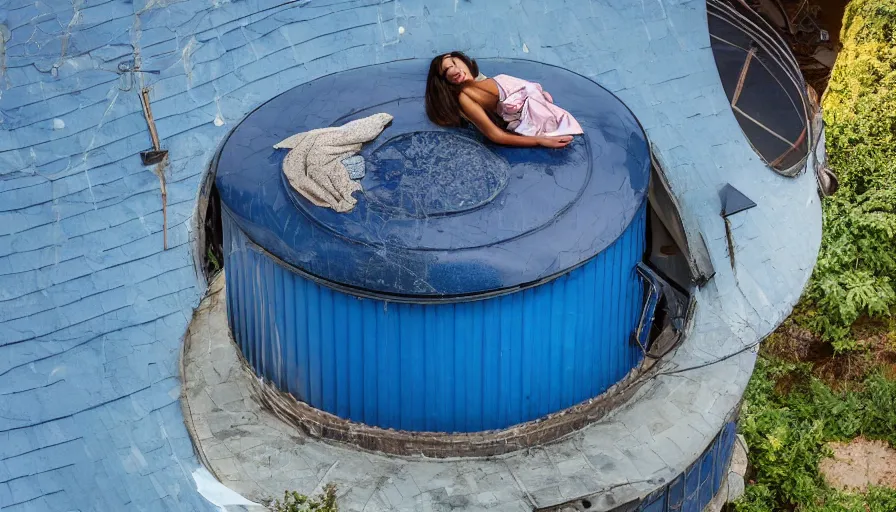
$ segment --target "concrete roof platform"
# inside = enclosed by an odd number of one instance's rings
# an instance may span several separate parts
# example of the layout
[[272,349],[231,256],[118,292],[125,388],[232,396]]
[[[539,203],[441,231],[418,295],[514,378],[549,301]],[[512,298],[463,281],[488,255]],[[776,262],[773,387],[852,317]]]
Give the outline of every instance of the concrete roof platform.
[[[440,459],[400,457],[362,451],[350,446],[321,442],[277,417],[258,401],[259,382],[233,342],[226,320],[223,276],[218,276],[196,313],[184,342],[184,415],[202,461],[222,483],[257,503],[281,496],[285,489],[308,494],[319,493],[326,483],[336,483],[340,509],[350,511],[484,510],[525,511],[568,504],[575,511],[575,503],[587,498],[591,510],[610,510],[641,499],[671,482],[691,465],[730,420],[727,397],[740,395],[739,381],[729,381],[728,376],[748,374],[749,358],[734,359],[677,377],[657,376],[664,388],[642,396],[595,424],[557,442],[500,457]],[[721,458],[714,463],[727,472],[728,457]]]

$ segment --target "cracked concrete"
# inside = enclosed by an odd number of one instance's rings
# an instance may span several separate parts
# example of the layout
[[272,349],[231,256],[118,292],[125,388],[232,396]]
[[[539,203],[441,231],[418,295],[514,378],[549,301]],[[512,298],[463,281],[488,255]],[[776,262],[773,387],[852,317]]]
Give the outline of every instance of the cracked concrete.
[[[223,274],[218,276],[198,309],[185,338],[183,413],[201,459],[224,484],[256,502],[279,496],[286,489],[307,493],[319,491],[325,483],[337,483],[341,509],[352,511],[420,510],[424,505],[439,508],[460,506],[465,510],[526,510],[555,506],[586,497],[596,504],[592,510],[609,510],[618,504],[639,500],[669,483],[696,461],[727,419],[710,414],[714,403],[698,397],[729,398],[735,405],[742,389],[728,386],[728,393],[714,391],[731,371],[741,371],[751,360],[708,366],[692,379],[657,378],[658,386],[674,384],[670,392],[689,399],[672,401],[665,393],[642,395],[621,407],[616,413],[554,443],[498,457],[470,459],[431,459],[420,457],[393,457],[311,438],[266,410],[255,397],[258,380],[240,357],[226,321]],[[652,414],[658,408],[665,408],[665,415]],[[660,428],[664,436],[654,436],[653,429]],[[663,416],[677,418],[665,422]]]

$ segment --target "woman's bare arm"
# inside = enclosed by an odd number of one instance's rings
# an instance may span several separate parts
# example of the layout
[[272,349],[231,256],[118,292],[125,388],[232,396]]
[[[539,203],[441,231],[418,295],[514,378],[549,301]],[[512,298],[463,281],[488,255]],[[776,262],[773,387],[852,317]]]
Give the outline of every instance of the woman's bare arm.
[[559,148],[568,145],[572,140],[572,136],[554,137],[539,137],[523,136],[509,133],[503,130],[494,123],[479,103],[474,100],[467,94],[463,92],[460,95],[460,105],[465,116],[475,125],[477,129],[491,141],[498,144],[520,147],[528,147],[541,146]]

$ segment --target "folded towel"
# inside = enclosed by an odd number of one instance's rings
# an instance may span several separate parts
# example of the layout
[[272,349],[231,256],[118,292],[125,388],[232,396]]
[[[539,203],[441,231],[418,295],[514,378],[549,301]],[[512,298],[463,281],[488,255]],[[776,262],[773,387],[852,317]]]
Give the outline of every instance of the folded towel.
[[292,187],[315,205],[331,208],[338,212],[346,212],[351,210],[358,201],[351,196],[354,191],[361,190],[361,186],[350,178],[349,173],[342,161],[358,152],[363,144],[376,138],[393,119],[390,114],[380,113],[353,121],[339,127],[323,128],[296,134],[276,144],[274,148],[286,148],[290,149],[284,160],[282,169]]

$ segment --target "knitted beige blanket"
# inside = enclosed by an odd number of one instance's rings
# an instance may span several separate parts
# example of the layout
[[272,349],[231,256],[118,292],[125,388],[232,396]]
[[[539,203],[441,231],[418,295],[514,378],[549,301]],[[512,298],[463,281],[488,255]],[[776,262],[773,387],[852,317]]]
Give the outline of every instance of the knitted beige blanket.
[[390,114],[379,113],[368,117],[349,122],[343,126],[317,129],[294,135],[276,144],[273,148],[286,148],[291,149],[283,161],[283,171],[292,187],[315,205],[331,208],[338,212],[348,212],[354,207],[357,201],[352,195],[355,191],[361,190],[361,186],[350,178],[348,171],[342,163],[342,160],[358,152],[364,143],[376,138],[393,118]]

